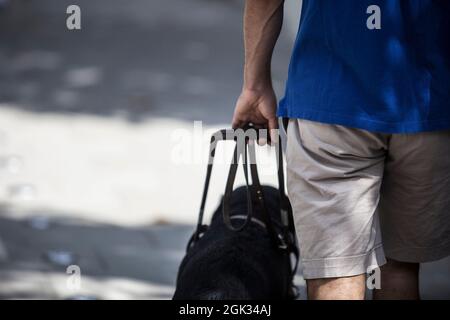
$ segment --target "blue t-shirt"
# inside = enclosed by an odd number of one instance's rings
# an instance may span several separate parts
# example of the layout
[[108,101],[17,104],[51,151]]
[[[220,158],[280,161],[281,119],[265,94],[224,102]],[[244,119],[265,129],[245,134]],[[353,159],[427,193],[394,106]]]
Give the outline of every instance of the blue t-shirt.
[[281,117],[297,118],[358,128],[382,133],[410,133],[450,129],[450,0],[304,0],[300,26],[290,65],[285,97],[280,103],[278,113]]

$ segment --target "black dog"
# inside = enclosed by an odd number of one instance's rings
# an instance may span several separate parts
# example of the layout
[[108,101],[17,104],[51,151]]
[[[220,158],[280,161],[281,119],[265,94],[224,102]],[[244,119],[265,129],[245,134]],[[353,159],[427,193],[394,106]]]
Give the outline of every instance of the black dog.
[[[176,291],[173,300],[232,300],[285,299],[292,298],[292,281],[289,255],[276,247],[266,231],[261,214],[261,209],[256,201],[253,201],[253,221],[243,230],[239,232],[234,232],[228,229],[222,219],[222,205],[216,210],[209,228],[188,252],[181,264],[178,274]],[[233,225],[243,224],[247,209],[246,187],[241,187],[234,191],[231,198],[231,214]],[[280,204],[278,190],[264,185],[263,189],[267,210],[276,224],[280,225]]]

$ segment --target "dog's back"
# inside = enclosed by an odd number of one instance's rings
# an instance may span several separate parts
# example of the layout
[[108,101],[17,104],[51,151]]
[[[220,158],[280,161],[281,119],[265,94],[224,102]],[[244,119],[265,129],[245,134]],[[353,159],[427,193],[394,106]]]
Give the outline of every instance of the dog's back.
[[[275,246],[264,227],[257,223],[250,223],[242,232],[234,232],[228,229],[222,221],[222,204],[214,214],[210,227],[195,245],[191,248],[182,262],[178,273],[177,286],[174,299],[200,299],[220,300],[243,299],[285,299],[290,285],[290,272],[289,257]],[[246,215],[246,188],[239,188],[233,192],[231,203],[231,217]],[[264,187],[263,190],[268,212],[279,223],[279,197],[277,189],[270,187]],[[262,220],[261,209],[255,201],[253,206],[254,218]],[[233,219],[233,223],[244,223],[239,219]]]

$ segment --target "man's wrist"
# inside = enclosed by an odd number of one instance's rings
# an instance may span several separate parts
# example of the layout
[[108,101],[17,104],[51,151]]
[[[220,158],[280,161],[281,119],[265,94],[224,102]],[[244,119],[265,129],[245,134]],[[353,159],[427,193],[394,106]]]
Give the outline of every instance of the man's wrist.
[[273,88],[271,83],[267,83],[269,84],[261,84],[252,86],[248,86],[244,85],[242,89],[242,94],[257,95],[261,95],[266,94],[273,91]]
[[244,80],[243,89],[243,91],[256,92],[260,92],[269,90],[273,90],[272,81],[270,78],[264,79],[259,78],[261,79],[255,80]]

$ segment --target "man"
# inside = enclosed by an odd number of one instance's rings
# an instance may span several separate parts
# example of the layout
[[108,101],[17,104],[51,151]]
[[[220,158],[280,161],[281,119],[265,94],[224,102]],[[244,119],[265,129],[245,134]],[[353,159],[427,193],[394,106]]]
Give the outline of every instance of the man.
[[285,96],[278,108],[271,82],[271,56],[282,26],[284,0],[247,0],[244,19],[245,63],[243,90],[237,103],[233,121],[233,128],[241,127],[250,122],[259,127],[278,128],[277,116],[289,118],[287,150],[288,190],[293,207],[309,299],[364,299],[365,275],[370,268],[381,266],[381,289],[374,292],[375,299],[419,299],[418,275],[420,263],[441,259],[450,254],[450,0],[339,0],[304,0],[300,26],[291,62]]

